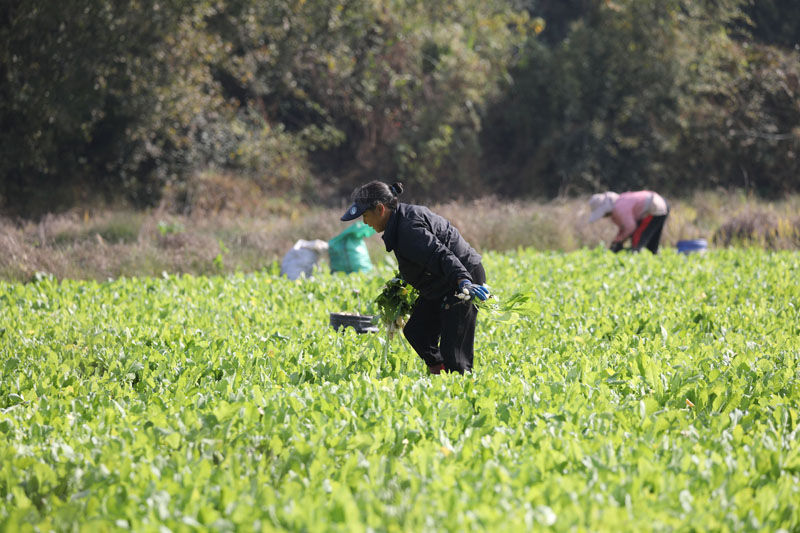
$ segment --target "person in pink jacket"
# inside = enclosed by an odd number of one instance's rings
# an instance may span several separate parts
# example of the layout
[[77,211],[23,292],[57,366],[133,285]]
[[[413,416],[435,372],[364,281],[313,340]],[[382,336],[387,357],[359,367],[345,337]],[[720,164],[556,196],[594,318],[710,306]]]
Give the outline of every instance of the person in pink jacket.
[[610,217],[620,230],[610,244],[610,249],[616,253],[623,249],[623,244],[627,239],[631,239],[631,251],[639,251],[644,247],[648,249],[653,253],[657,253],[663,228],[670,210],[667,202],[657,193],[647,190],[626,192],[619,194],[610,191],[593,195],[589,202],[591,213],[589,219],[590,223],[605,217]]

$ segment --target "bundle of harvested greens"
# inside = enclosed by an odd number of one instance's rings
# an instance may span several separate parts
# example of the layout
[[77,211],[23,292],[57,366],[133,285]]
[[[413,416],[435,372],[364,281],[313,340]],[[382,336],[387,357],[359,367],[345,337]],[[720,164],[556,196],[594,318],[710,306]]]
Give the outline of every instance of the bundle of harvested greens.
[[386,327],[390,337],[404,326],[410,314],[418,295],[417,290],[410,286],[400,276],[397,276],[386,282],[382,291],[375,301],[379,311],[378,315],[381,321]]

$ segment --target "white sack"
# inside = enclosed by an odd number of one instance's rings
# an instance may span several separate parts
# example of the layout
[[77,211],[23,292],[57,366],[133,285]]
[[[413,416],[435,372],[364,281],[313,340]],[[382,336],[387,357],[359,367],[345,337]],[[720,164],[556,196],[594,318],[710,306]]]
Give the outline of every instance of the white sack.
[[301,239],[296,242],[292,248],[284,255],[281,265],[281,274],[286,276],[293,281],[301,276],[310,277],[313,271],[314,266],[318,261],[322,253],[327,252],[328,246],[328,242],[318,239],[309,241]]

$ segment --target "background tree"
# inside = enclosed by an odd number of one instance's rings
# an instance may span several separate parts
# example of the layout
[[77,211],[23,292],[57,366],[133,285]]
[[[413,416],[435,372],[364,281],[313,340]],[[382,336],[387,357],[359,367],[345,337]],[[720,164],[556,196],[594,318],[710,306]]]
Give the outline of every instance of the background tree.
[[796,2],[792,0],[749,0],[746,5],[745,12],[749,18],[747,26],[752,32],[755,39],[764,44],[776,45],[788,49],[798,49],[800,45],[800,11]]
[[348,0],[332,3],[291,0],[263,3],[241,0],[228,2],[209,23],[232,46],[232,55],[218,66],[217,74],[228,94],[235,95],[255,122],[289,131],[309,154],[321,182],[340,193],[367,179],[396,177],[416,186],[410,189],[425,193],[480,184],[478,174],[480,109],[495,91],[511,60],[513,49],[527,37],[527,16],[498,1],[459,0],[446,6],[430,2],[403,0],[376,2],[369,0]]
[[[800,63],[797,51],[768,46],[750,34],[745,12],[737,7],[747,6],[741,2],[707,2],[696,5],[687,3],[676,19],[681,30],[682,53],[676,56],[679,66],[678,92],[681,97],[680,133],[677,147],[669,163],[671,177],[667,184],[677,191],[699,187],[742,187],[767,196],[796,191],[799,184],[797,154],[800,147]],[[763,28],[755,32],[756,37],[763,32]],[[790,18],[792,9],[785,14]]]
[[188,194],[194,176],[205,170],[251,181],[272,197],[296,196],[311,202],[332,202],[366,179],[402,179],[416,200],[441,200],[486,194],[544,196],[652,186],[670,194],[711,187],[744,187],[770,196],[800,189],[797,154],[800,149],[800,53],[797,48],[800,6],[786,0],[460,0],[444,4],[417,0],[341,0],[330,2],[299,0],[134,0],[28,0],[9,0],[0,13],[0,205],[5,213],[33,215],[90,201],[126,201],[138,206],[154,205],[168,189],[173,199]]
[[219,108],[221,101],[208,72],[193,58],[220,53],[219,44],[202,32],[202,17],[207,5],[181,0],[149,0],[124,2],[90,1],[16,0],[6,5],[0,35],[0,168],[0,196],[8,211],[24,214],[71,205],[90,196],[125,197],[142,206],[156,199],[163,184],[196,162],[191,155],[197,150],[193,136],[211,120],[201,110]]
[[638,1],[621,5],[604,2],[592,2],[581,16],[573,22],[563,40],[553,45],[537,41],[529,44],[525,60],[513,74],[515,82],[495,109],[497,118],[494,124],[502,133],[489,132],[487,142],[495,141],[492,153],[506,164],[501,164],[490,158],[486,173],[501,172],[498,178],[507,192],[549,196],[583,190],[594,190],[614,183],[616,187],[630,187],[661,169],[657,155],[669,150],[678,98],[674,91],[676,64],[671,54],[676,38],[670,31],[669,18],[676,2]]
[[[546,196],[611,188],[619,190],[648,187],[679,193],[692,189],[725,186],[747,187],[768,194],[796,189],[797,115],[797,53],[782,51],[752,41],[743,2],[736,0],[715,1],[619,1],[581,2],[581,13],[570,12],[568,30],[528,44],[524,60],[513,72],[514,83],[494,108],[494,117],[484,141],[491,145],[485,171],[508,192]],[[531,7],[534,14],[553,13],[547,3]]]

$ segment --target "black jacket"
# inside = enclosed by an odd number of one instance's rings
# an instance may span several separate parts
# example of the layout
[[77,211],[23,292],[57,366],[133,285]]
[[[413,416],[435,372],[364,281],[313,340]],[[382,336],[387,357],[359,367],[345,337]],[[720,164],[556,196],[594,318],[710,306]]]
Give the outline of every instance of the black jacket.
[[390,217],[382,237],[388,252],[394,251],[397,258],[400,275],[417,290],[424,299],[438,299],[456,291],[459,279],[472,279],[470,272],[481,263],[481,256],[463,239],[458,230],[444,218],[435,214],[425,207],[400,203]]

